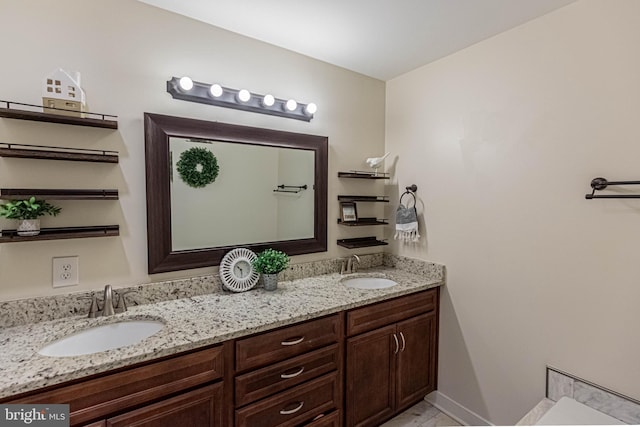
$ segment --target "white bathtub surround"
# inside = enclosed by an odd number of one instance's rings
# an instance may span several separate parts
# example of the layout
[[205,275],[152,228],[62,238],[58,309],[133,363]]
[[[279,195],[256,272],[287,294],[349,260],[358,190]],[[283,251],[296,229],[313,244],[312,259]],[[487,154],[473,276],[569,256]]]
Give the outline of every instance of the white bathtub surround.
[[564,395],[560,400],[553,405],[536,423],[536,425],[625,425],[621,421],[594,409]]
[[580,381],[576,381],[574,385],[574,399],[577,401],[620,420],[628,424],[640,425],[640,404],[631,400],[606,391]]
[[628,424],[640,425],[640,402],[634,399],[615,392],[552,367],[547,367],[547,397],[552,400],[557,401],[564,397],[572,398],[576,401]]
[[519,426],[529,426],[537,424],[541,417],[546,413],[554,406],[556,402],[550,399],[546,398],[541,401],[519,421],[516,425]]
[[564,396],[573,397],[574,389],[574,378],[554,370],[547,368],[547,388],[546,397],[554,402],[559,400]]

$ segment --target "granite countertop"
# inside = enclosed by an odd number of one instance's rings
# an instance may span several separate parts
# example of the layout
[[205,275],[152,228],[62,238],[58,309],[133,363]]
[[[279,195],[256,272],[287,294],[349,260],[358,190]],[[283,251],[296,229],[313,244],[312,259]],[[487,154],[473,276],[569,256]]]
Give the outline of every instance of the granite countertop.
[[[442,285],[444,280],[427,278],[399,269],[379,267],[351,275],[379,273],[399,283],[394,287],[375,290],[352,289],[340,284],[340,274],[329,274],[279,283],[276,292],[257,289],[242,293],[218,293],[131,307],[128,312],[94,319],[78,316],[0,329],[0,398],[26,392],[145,361],[178,353],[357,307]],[[153,319],[166,323],[161,331],[137,344],[89,355],[59,358],[38,355],[37,351],[47,344],[68,335],[94,326],[134,319]]]

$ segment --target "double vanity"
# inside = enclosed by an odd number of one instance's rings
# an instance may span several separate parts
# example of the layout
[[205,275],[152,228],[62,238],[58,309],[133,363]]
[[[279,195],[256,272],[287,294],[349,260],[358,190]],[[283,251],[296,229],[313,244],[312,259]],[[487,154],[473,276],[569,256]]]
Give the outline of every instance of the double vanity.
[[260,289],[238,294],[220,292],[130,307],[128,311],[103,318],[72,317],[0,329],[0,403],[70,403],[72,425],[85,426],[172,425],[217,426],[375,426],[418,401],[436,387],[439,286],[444,283],[442,266],[430,270],[434,274],[380,266],[353,275],[326,274],[281,282],[275,293]]

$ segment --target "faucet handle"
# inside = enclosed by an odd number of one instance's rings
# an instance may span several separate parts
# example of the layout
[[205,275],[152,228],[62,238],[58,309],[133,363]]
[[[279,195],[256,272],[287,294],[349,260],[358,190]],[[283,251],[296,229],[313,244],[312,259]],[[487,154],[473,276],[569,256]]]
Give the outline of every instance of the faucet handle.
[[125,295],[132,293],[137,293],[137,291],[135,290],[130,290],[123,292],[119,292],[117,293],[118,297],[117,302],[115,308],[119,312],[126,312],[128,308],[126,302]]
[[98,316],[100,314],[101,310],[98,304],[95,294],[91,294],[91,303],[89,308],[88,317],[89,318],[94,318]]
[[341,261],[341,268],[340,273],[341,275],[344,274],[348,273],[348,259],[346,258],[342,258]]

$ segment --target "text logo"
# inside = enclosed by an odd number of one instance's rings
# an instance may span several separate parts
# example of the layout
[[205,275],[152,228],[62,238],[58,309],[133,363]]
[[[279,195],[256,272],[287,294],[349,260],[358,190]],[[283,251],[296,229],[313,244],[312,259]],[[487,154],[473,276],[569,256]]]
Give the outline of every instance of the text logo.
[[26,426],[43,427],[69,427],[69,405],[61,404],[33,404],[29,405],[25,404],[9,404],[7,405],[0,405],[0,427]]

